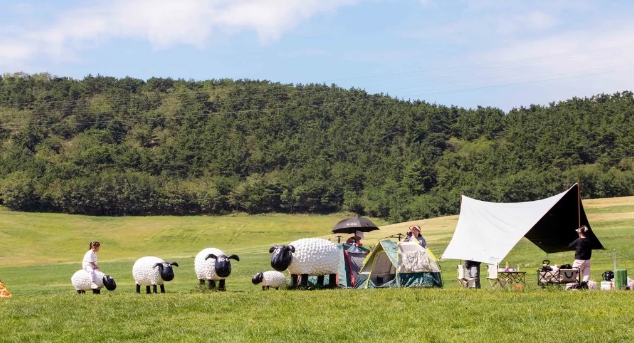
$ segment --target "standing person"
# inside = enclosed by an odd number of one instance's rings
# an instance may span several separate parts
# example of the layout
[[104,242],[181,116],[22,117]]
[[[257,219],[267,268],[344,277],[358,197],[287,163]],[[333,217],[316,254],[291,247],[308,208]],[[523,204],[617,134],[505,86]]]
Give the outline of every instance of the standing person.
[[476,261],[466,260],[465,263],[466,275],[468,279],[473,278],[474,280],[474,287],[478,289],[482,288],[481,287],[480,282],[480,266],[481,262]]
[[410,227],[409,226],[409,231],[404,241],[407,242],[415,242],[420,244],[423,248],[427,248],[427,246],[426,242],[424,238],[421,234],[421,230],[420,226],[415,225]]
[[89,249],[85,254],[82,263],[82,269],[90,274],[92,279],[91,286],[92,289],[96,289],[99,287],[96,283],[97,277],[95,271],[100,269],[97,264],[97,253],[100,249],[100,243],[96,241],[94,242],[90,242]]
[[571,247],[575,247],[575,259],[572,266],[574,268],[579,268],[583,275],[583,282],[588,282],[590,275],[590,268],[591,264],[590,259],[591,259],[592,251],[590,241],[586,236],[586,234],[589,230],[587,226],[584,225],[579,228],[575,230],[578,234],[578,238],[568,245]]
[[357,230],[354,236],[347,239],[346,244],[353,244],[353,243],[359,246],[362,246],[361,239],[365,238],[363,232]]

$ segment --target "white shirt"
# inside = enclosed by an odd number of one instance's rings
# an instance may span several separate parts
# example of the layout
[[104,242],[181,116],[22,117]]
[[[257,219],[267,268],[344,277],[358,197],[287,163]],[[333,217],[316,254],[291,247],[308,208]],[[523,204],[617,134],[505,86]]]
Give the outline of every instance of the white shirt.
[[91,249],[92,250],[88,250],[84,256],[82,263],[82,268],[85,269],[86,267],[90,267],[91,269],[95,268],[89,263],[92,262],[96,264],[97,264],[97,254]]

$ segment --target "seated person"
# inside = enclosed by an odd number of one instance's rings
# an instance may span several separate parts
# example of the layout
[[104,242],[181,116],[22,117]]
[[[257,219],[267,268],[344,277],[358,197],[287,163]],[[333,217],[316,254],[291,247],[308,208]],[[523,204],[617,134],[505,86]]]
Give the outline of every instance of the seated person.
[[467,273],[467,278],[471,278],[474,279],[473,287],[478,289],[481,288],[480,279],[480,266],[481,262],[476,261],[466,260],[464,265]]
[[350,244],[355,244],[359,246],[362,246],[361,239],[365,238],[363,232],[359,231],[356,231],[354,236],[347,239],[346,244],[352,245]]
[[423,236],[420,234],[421,230],[420,226],[415,225],[410,227],[405,239],[404,238],[404,242],[415,242],[419,244],[424,248],[428,248],[425,240]]

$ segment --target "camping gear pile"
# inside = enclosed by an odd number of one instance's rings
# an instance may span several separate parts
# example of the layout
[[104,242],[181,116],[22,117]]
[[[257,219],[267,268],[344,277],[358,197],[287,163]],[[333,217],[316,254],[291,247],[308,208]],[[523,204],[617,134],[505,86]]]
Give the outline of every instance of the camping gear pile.
[[[437,263],[437,259],[430,250],[415,243],[395,242],[388,239],[382,239],[370,250],[356,244],[337,243],[341,255],[339,271],[337,275],[337,284],[339,288],[359,289],[401,287],[443,287],[441,271]],[[343,220],[336,224],[332,231],[336,234],[354,234],[358,231],[367,232],[380,229],[368,219],[356,217]],[[312,276],[307,279],[309,288],[317,285],[318,277]],[[325,274],[323,282],[327,283],[329,276]]]

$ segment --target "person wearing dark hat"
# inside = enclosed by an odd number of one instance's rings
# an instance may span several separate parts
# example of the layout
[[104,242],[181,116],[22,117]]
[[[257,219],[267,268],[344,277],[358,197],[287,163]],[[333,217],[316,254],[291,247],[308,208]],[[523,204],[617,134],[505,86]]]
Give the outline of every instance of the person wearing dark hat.
[[590,261],[592,253],[591,245],[589,239],[585,236],[589,229],[585,224],[579,228],[575,230],[578,234],[578,238],[568,245],[575,248],[575,259],[572,266],[574,268],[579,268],[583,275],[583,281],[586,282],[589,280],[590,274],[590,268],[591,264]]
[[364,237],[364,235],[362,231],[358,231],[357,229],[354,236],[347,239],[346,244],[355,244],[359,246],[362,246],[361,239],[365,238]]
[[414,242],[418,243],[424,248],[428,247],[424,238],[421,234],[421,230],[420,226],[416,225],[413,226],[410,226],[409,229],[410,230],[407,234],[405,239],[403,240],[406,242]]

